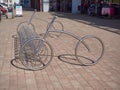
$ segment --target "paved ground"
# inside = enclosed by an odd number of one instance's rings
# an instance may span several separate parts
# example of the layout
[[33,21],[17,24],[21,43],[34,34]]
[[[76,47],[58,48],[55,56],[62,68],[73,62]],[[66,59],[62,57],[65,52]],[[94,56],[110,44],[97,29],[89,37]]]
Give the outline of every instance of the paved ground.
[[[16,29],[18,24],[23,21],[28,20],[28,19],[32,13],[33,12],[24,12],[24,13],[23,17],[13,18],[15,19],[2,20],[2,23],[0,23],[0,90],[64,90],[116,90],[120,90],[120,57],[119,59],[120,53],[120,35],[118,34],[106,31],[107,30],[111,30],[119,32],[120,28],[120,20],[114,20],[102,19],[94,17],[82,16],[70,14],[50,13],[37,13],[35,17],[32,22],[36,25],[36,30],[39,34],[45,30],[46,23],[41,20],[42,19],[49,21],[53,14],[54,15],[59,15],[58,21],[59,19],[64,25],[65,30],[73,33],[77,35],[82,36],[89,34],[93,34],[99,37],[103,40],[105,47],[105,52],[104,56],[101,61],[97,64],[93,66],[87,66],[89,67],[74,65],[69,64],[61,61],[56,57],[54,57],[52,61],[48,67],[42,70],[38,71],[28,71],[19,69],[14,67],[10,64],[10,60],[14,58],[14,49],[12,35],[16,34]],[[58,39],[52,38],[48,38],[48,39],[54,50],[55,55],[70,53],[68,54],[74,53],[74,49],[75,41],[70,37],[63,35],[62,37]],[[63,40],[63,42],[60,41]]]

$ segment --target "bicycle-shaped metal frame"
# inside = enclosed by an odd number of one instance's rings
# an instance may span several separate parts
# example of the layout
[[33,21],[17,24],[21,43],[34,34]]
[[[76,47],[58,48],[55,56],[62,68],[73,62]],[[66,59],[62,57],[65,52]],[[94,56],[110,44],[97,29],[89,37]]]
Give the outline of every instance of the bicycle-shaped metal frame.
[[[99,62],[102,57],[103,57],[104,51],[104,47],[103,43],[101,39],[93,35],[87,35],[83,37],[80,37],[70,32],[65,31],[64,32],[62,23],[59,22],[60,26],[61,24],[62,30],[56,30],[54,24],[55,20],[57,17],[55,16],[47,26],[46,31],[40,36],[37,35],[33,38],[31,38],[27,40],[22,43],[22,47],[21,44],[21,42],[19,42],[24,40],[19,40],[22,36],[18,35],[18,37],[16,35],[16,38],[18,38],[19,46],[20,47],[18,51],[19,55],[18,57],[15,57],[15,59],[11,60],[11,63],[15,66],[22,69],[33,70],[38,70],[43,69],[50,64],[51,61],[53,57],[54,56],[52,47],[46,39],[49,34],[50,36],[50,32],[60,33],[58,34],[58,38],[61,34],[65,34],[70,36],[74,38],[78,41],[75,47],[75,55],[74,55],[76,59],[77,61],[78,59],[79,65],[90,66],[88,65],[93,65]],[[90,39],[91,38],[96,39],[99,43],[101,46],[101,50],[99,55],[96,59],[92,59],[85,57],[81,57],[87,59],[89,62],[86,63],[81,61],[79,57],[81,56],[78,53],[78,49],[81,44],[86,48],[89,53],[90,51],[89,45],[87,45],[85,41],[86,39]],[[29,21],[20,23],[17,28],[17,33],[19,34],[21,29],[20,29],[22,26],[27,27],[29,27],[33,29],[34,31],[35,29],[35,28],[33,24],[32,25],[31,21],[35,13],[34,12]],[[16,63],[18,63],[22,65],[23,66],[17,66]],[[59,57],[60,59],[60,56]]]

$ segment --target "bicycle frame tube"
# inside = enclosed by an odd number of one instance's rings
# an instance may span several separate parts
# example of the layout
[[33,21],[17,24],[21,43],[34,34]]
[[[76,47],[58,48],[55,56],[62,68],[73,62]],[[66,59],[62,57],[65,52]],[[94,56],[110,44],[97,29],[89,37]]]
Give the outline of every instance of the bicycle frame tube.
[[37,10],[35,9],[32,15],[28,21],[28,24],[30,24]]
[[[72,33],[66,31],[58,30],[50,30],[47,32],[52,32],[63,33],[67,35],[71,36],[79,41],[83,38],[79,36],[79,37]],[[83,41],[84,42],[82,42],[87,49],[89,52],[90,50],[87,44]]]
[[54,16],[50,23],[49,23],[45,32],[42,38],[43,39],[45,39],[47,35],[50,30],[50,29],[53,24],[53,23],[57,17],[55,16]]

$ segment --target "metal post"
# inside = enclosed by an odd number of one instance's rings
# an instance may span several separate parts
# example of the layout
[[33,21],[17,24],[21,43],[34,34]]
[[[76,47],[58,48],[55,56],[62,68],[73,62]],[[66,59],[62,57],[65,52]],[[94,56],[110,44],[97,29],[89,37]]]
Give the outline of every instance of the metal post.
[[9,0],[7,0],[7,4],[9,8]]
[[37,9],[37,1],[35,0],[35,5],[34,9]]
[[1,7],[0,9],[0,23],[1,21]]
[[43,0],[40,0],[40,10],[42,13],[43,9]]

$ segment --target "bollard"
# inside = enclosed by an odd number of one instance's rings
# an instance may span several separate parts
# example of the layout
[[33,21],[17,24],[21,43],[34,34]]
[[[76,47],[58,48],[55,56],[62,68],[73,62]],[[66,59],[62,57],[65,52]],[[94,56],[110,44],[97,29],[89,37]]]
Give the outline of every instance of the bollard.
[[13,7],[11,6],[9,7],[8,8],[7,17],[9,18],[13,18]]

